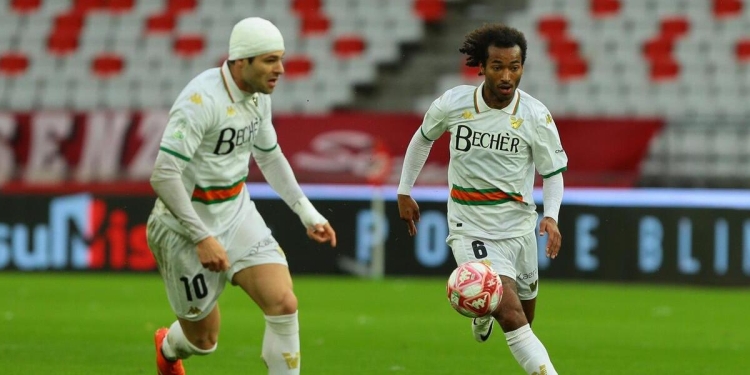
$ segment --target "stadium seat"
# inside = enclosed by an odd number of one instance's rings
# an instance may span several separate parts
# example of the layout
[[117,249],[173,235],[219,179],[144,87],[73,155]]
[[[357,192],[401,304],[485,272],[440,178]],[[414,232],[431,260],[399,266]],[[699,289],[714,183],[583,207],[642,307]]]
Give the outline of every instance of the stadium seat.
[[146,27],[145,34],[170,34],[175,27],[176,22],[175,15],[168,13],[163,13],[159,14],[154,14],[148,17],[146,23]]
[[423,21],[428,22],[436,22],[441,20],[445,15],[446,10],[444,0],[414,0],[414,11]]
[[744,39],[738,40],[735,46],[735,53],[736,59],[740,62],[745,64],[750,63],[750,38],[746,38]]
[[130,12],[134,9],[135,0],[108,0],[106,10],[114,14],[124,14]]
[[713,16],[718,19],[732,18],[741,15],[744,6],[742,0],[713,0]]
[[595,17],[599,18],[610,17],[616,15],[620,11],[621,5],[619,0],[591,0],[591,14]]
[[564,37],[567,31],[567,21],[564,17],[557,15],[547,16],[543,18],[539,19],[537,26],[537,31],[544,39],[549,40],[553,40]]
[[668,56],[657,58],[651,61],[650,78],[657,82],[668,81],[676,79],[680,72],[680,67],[678,63],[672,58]]
[[335,39],[333,43],[333,50],[338,58],[347,59],[362,55],[366,48],[366,43],[359,35],[343,35]]
[[94,75],[99,78],[106,79],[120,75],[124,68],[124,62],[121,56],[109,53],[104,53],[94,57],[91,64],[91,68]]
[[17,76],[22,75],[28,70],[29,64],[29,60],[27,56],[21,53],[17,52],[7,52],[0,55],[0,75],[9,76]]
[[61,56],[73,53],[78,47],[78,31],[72,30],[59,30],[57,31],[53,31],[52,35],[48,38],[47,47],[51,55]]
[[330,28],[330,21],[327,16],[319,13],[306,13],[301,16],[302,18],[301,34],[304,36],[308,36],[318,34],[323,34],[327,32]]
[[191,58],[195,57],[199,55],[203,52],[204,48],[204,40],[202,35],[183,35],[175,38],[174,43],[174,53],[178,56],[184,58]]
[[582,79],[587,74],[588,68],[586,61],[574,55],[563,58],[558,61],[557,70],[557,76],[560,81],[564,82]]
[[303,16],[307,14],[321,14],[322,4],[321,0],[294,0],[292,4],[292,8],[295,13],[300,16]]
[[166,7],[166,12],[170,14],[176,15],[184,13],[188,13],[192,12],[196,9],[197,5],[197,0],[168,0]]
[[15,12],[21,14],[28,14],[39,10],[41,5],[41,0],[12,0],[10,4],[10,8]]
[[295,56],[288,57],[284,59],[285,77],[288,79],[295,79],[308,78],[311,74],[314,68],[314,64],[312,60],[308,57],[303,55],[293,55]]
[[671,17],[662,19],[660,26],[660,33],[661,37],[665,39],[672,40],[685,36],[689,31],[690,27],[689,20],[683,17]]

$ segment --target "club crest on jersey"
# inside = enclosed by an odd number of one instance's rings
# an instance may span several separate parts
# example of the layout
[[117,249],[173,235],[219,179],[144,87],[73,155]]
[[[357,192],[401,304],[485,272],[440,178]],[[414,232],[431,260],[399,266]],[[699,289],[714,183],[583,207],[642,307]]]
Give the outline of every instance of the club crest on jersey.
[[512,125],[513,129],[518,129],[522,124],[524,120],[520,118],[514,117],[516,116],[511,116],[510,119],[511,127]]
[[462,113],[461,117],[464,119],[469,120],[475,119],[472,113],[470,111],[466,110]]
[[186,136],[186,125],[184,121],[181,121],[177,123],[176,122],[174,132],[172,133],[172,137],[179,140],[184,140]]
[[232,117],[236,115],[236,111],[234,107],[232,106],[228,106],[227,109],[227,115],[228,117]]
[[549,124],[553,122],[552,118],[550,114],[547,114],[546,117],[546,123]]
[[257,108],[258,105],[258,97],[257,95],[253,95],[251,99],[253,103]]

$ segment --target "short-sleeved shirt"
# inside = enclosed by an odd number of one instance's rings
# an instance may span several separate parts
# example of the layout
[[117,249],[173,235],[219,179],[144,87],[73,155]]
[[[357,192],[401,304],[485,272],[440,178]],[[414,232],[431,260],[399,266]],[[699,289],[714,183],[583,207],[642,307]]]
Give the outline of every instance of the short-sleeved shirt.
[[[182,181],[197,214],[213,235],[218,235],[227,229],[252,207],[245,184],[249,169],[250,157],[257,151],[271,151],[277,147],[277,136],[271,120],[271,100],[269,95],[244,93],[235,85],[226,62],[222,67],[207,70],[191,80],[179,95],[169,113],[169,119],[160,144],[160,150],[188,163],[182,173]],[[172,216],[161,200],[157,199],[154,213]],[[166,217],[167,223],[175,222]]]
[[548,109],[539,101],[518,88],[514,98],[505,109],[492,109],[485,102],[482,95],[483,83],[479,87],[464,85],[450,89],[432,103],[424,118],[420,131],[427,140],[436,140],[445,132],[451,133],[448,178],[450,193],[448,204],[448,220],[450,233],[481,236],[491,239],[510,238],[524,235],[535,229],[537,217],[536,208],[532,195],[535,170],[546,179],[567,169],[567,157],[561,143],[557,129]]

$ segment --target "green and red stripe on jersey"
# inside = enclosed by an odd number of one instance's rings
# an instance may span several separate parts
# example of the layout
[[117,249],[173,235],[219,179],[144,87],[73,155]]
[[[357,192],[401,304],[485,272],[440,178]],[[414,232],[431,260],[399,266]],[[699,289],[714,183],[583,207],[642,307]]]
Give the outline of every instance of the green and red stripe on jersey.
[[523,196],[519,193],[508,193],[497,188],[479,189],[462,187],[454,184],[450,192],[451,199],[458,204],[467,205],[496,205],[514,201],[526,204],[523,200]]
[[207,204],[214,204],[232,200],[238,197],[241,192],[247,177],[247,175],[240,180],[227,186],[215,186],[203,187],[196,185],[192,194],[191,200]]

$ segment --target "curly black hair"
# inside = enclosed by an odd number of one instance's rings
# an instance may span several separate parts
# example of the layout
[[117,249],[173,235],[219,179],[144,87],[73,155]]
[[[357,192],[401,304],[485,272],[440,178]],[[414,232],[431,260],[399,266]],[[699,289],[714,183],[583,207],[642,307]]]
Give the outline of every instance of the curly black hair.
[[489,54],[488,50],[490,46],[502,48],[511,48],[515,46],[519,46],[521,50],[521,63],[524,64],[526,57],[527,43],[523,33],[516,29],[499,23],[493,24],[486,24],[473,31],[466,35],[463,45],[458,51],[467,55],[466,66],[475,67],[485,64]]

